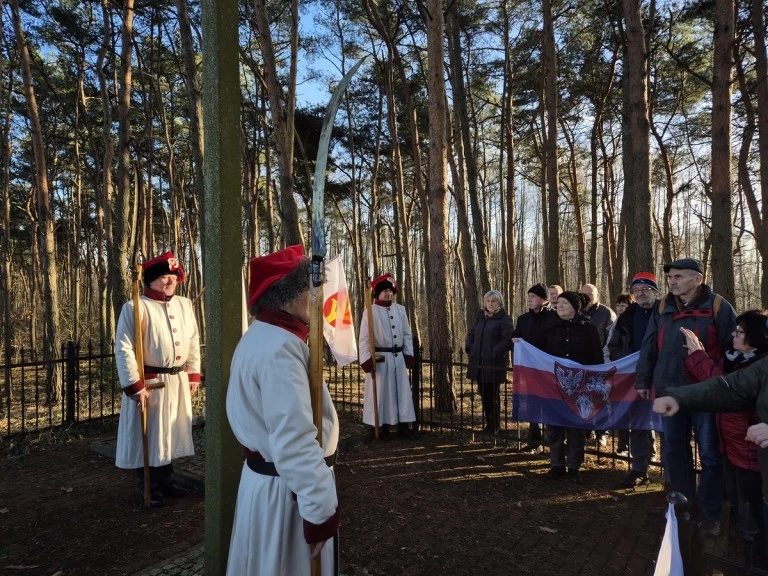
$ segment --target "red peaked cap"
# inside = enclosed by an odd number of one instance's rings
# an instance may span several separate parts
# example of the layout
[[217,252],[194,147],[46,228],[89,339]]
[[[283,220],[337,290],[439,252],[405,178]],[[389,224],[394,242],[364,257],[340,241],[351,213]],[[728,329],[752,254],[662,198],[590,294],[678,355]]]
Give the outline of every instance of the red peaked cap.
[[271,285],[296,270],[299,264],[305,257],[303,245],[294,245],[265,256],[252,258],[249,263],[250,274],[248,304],[249,310]]
[[372,280],[371,285],[372,289],[375,295],[377,292],[377,286],[385,281],[391,285],[394,294],[397,294],[399,290],[398,289],[397,283],[394,277],[391,273],[388,272]]
[[151,283],[158,278],[164,275],[171,274],[176,274],[178,278],[178,282],[184,281],[185,277],[185,272],[172,252],[168,251],[156,257],[142,263],[142,273],[144,281],[147,285]]

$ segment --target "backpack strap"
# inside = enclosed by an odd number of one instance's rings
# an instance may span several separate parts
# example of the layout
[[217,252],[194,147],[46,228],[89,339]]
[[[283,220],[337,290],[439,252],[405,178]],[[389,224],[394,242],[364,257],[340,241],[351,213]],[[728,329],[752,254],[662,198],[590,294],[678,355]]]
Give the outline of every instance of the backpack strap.
[[713,317],[716,318],[718,314],[723,298],[720,294],[714,294],[713,307]]

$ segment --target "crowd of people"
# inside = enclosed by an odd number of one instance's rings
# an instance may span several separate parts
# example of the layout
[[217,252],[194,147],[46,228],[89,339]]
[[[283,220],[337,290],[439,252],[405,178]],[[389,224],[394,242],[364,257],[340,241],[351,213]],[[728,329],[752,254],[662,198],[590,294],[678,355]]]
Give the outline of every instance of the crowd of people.
[[[693,504],[701,535],[713,537],[720,535],[723,493],[732,502],[740,528],[757,536],[755,566],[768,567],[766,531],[768,524],[768,353],[768,311],[753,310],[737,315],[732,305],[705,284],[703,262],[688,257],[663,266],[669,291],[662,296],[656,276],[643,270],[633,275],[629,292],[615,299],[616,312],[601,302],[598,287],[585,283],[578,292],[539,283],[527,290],[527,311],[512,322],[500,291],[489,290],[466,333],[467,377],[476,383],[482,403],[486,433],[498,434],[501,421],[499,389],[507,377],[510,353],[523,340],[552,356],[587,365],[600,365],[638,352],[635,386],[638,399],[653,400],[653,409],[662,415],[662,459],[666,488],[684,494]],[[309,390],[309,261],[299,245],[251,260],[248,304],[253,320],[234,353],[227,395],[228,421],[244,453],[229,559],[228,574],[305,573],[315,557],[333,574],[338,560],[335,538],[340,518],[333,468],[339,435],[337,415],[326,386],[323,390],[322,445],[318,443]],[[201,381],[199,336],[191,301],[174,293],[185,272],[171,252],[143,263],[144,292],[123,307],[117,329],[116,360],[124,395],[119,424],[116,466],[137,471],[139,499],[153,507],[163,506],[167,497],[183,497],[186,491],[173,481],[172,459],[192,454],[191,399]],[[396,303],[397,281],[388,273],[371,281],[370,306],[359,327],[359,363],[366,374],[363,419],[386,441],[393,426],[402,439],[416,440],[415,413],[407,370],[415,363],[409,318],[404,307]],[[545,477],[580,482],[588,429],[530,423],[526,453],[540,453],[547,444],[551,466]],[[619,485],[630,489],[648,482],[648,466],[656,443],[650,430],[619,430],[619,450],[630,454],[630,469]],[[691,442],[696,442],[701,471],[697,481]],[[596,429],[596,441],[604,444],[607,431]]]

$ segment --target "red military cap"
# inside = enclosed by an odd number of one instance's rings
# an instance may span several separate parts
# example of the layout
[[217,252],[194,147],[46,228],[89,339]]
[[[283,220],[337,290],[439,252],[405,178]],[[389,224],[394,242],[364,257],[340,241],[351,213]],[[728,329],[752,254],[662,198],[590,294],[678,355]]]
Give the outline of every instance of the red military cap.
[[252,258],[249,263],[250,274],[248,304],[249,310],[269,287],[277,281],[296,270],[299,264],[305,257],[303,245],[294,245],[265,256]]
[[148,285],[158,278],[168,274],[176,274],[179,283],[185,280],[185,274],[177,259],[171,251],[169,251],[142,263],[142,273],[144,282]]
[[371,285],[373,292],[376,297],[386,288],[391,288],[394,294],[398,293],[397,283],[394,277],[391,273],[388,272],[372,280]]

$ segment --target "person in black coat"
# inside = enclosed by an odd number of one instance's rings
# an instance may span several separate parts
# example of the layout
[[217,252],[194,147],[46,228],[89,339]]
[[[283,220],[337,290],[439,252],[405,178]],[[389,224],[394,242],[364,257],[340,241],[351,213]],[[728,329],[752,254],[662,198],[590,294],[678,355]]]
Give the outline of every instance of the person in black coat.
[[505,381],[509,355],[512,345],[513,323],[511,318],[503,308],[503,297],[499,291],[491,290],[485,294],[483,301],[484,306],[477,314],[466,338],[465,351],[469,355],[468,378],[476,382],[481,396],[486,425],[483,431],[496,434],[499,430],[500,418],[499,392],[501,383]]
[[[591,322],[589,318],[580,313],[584,303],[582,296],[576,292],[566,291],[559,295],[556,304],[556,314],[549,314],[537,335],[537,347],[550,355],[571,360],[584,365],[603,364],[603,353],[600,339],[597,329]],[[581,483],[579,468],[583,464],[586,433],[584,429],[554,426],[547,426],[547,438],[550,448],[551,467],[547,474],[549,479],[559,479],[567,475],[570,481]]]
[[[532,344],[536,339],[536,333],[548,313],[553,312],[554,308],[550,305],[548,287],[542,283],[533,285],[528,291],[527,296],[528,311],[518,317],[513,334],[513,343],[522,340]],[[527,453],[536,454],[543,451],[543,425],[539,423],[529,423],[529,433],[526,445],[519,451]]]

